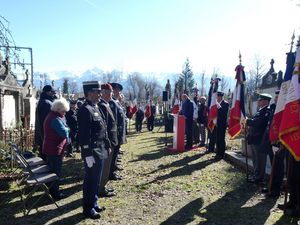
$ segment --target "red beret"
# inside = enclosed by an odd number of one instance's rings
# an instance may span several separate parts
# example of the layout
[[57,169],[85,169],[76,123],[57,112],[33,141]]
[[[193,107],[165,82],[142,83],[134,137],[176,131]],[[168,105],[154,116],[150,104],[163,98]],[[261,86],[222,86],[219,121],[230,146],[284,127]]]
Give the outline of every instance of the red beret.
[[101,85],[101,90],[111,90],[112,91],[113,90],[111,85],[108,83],[104,84]]

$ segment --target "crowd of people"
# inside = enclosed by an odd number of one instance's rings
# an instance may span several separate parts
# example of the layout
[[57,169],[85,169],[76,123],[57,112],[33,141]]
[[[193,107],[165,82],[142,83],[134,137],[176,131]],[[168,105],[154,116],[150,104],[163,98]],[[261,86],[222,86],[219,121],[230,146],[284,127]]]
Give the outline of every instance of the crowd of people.
[[[123,86],[118,83],[108,83],[100,85],[99,81],[88,81],[83,83],[84,99],[66,101],[64,98],[55,98],[55,91],[52,86],[46,85],[43,89],[36,110],[36,142],[41,156],[48,164],[52,172],[61,175],[62,161],[64,156],[73,157],[74,152],[80,152],[84,163],[83,202],[83,212],[85,216],[94,219],[100,218],[100,212],[105,208],[98,206],[98,197],[111,197],[115,195],[114,189],[107,187],[108,181],[122,179],[116,172],[123,169],[120,164],[121,146],[126,143],[127,125],[127,120],[132,117],[131,111],[125,105],[122,93]],[[273,165],[269,188],[263,188],[262,191],[267,193],[267,197],[278,197],[281,193],[284,175],[284,160],[289,157],[288,151],[279,143],[271,144],[269,140],[269,131],[279,92],[277,90],[274,103],[270,106],[271,95],[265,94],[260,94],[258,100],[258,110],[252,118],[246,118],[244,122],[248,134],[246,140],[250,147],[253,162],[254,174],[248,181],[260,185],[265,181],[267,154]],[[215,153],[215,159],[220,160],[224,158],[226,146],[225,137],[228,119],[229,104],[224,98],[224,92],[218,91],[216,100],[217,108],[217,116],[216,123],[212,130],[208,129],[209,108],[205,96],[191,98],[186,94],[181,95],[181,107],[178,113],[185,116],[185,149],[189,150],[195,147],[207,147],[206,153]],[[300,200],[298,172],[300,167],[297,162],[290,157],[292,171],[289,175],[290,199],[286,206],[294,214],[300,215]],[[148,131],[153,131],[156,112],[156,107],[151,100],[144,109],[139,103],[135,112],[135,124],[136,132],[141,132],[144,119],[146,117]],[[59,189],[59,181],[50,187],[50,195],[57,200],[66,197]],[[284,208],[281,204],[278,208]]]
[[[219,91],[217,94],[217,107],[218,109],[216,125],[212,130],[207,129],[208,123],[208,117],[209,109],[206,103],[206,96],[195,97],[192,99],[186,94],[182,94],[181,98],[182,102],[181,111],[178,113],[185,116],[185,124],[186,142],[185,149],[188,150],[192,149],[194,145],[194,147],[202,147],[206,146],[206,142],[208,144],[207,153],[211,153],[215,152],[216,154],[215,158],[219,160],[224,158],[226,144],[225,141],[225,134],[227,126],[227,121],[229,106],[228,102],[224,98],[224,92]],[[206,135],[209,138],[206,141]],[[208,135],[205,134],[208,133]]]
[[[123,169],[120,164],[120,156],[123,152],[120,147],[126,142],[126,112],[121,92],[123,88],[121,84],[115,83],[109,83],[100,85],[99,81],[88,81],[83,83],[84,99],[66,101],[64,98],[56,98],[55,91],[51,85],[46,85],[43,89],[36,110],[36,127],[35,131],[36,143],[40,155],[47,163],[52,172],[56,173],[60,178],[61,174],[62,162],[64,156],[73,157],[74,152],[80,152],[84,163],[83,202],[83,214],[88,217],[94,219],[100,218],[100,212],[105,209],[99,206],[97,201],[99,197],[111,197],[115,195],[113,188],[107,188],[107,184],[109,180],[118,180],[122,179],[116,172]],[[67,197],[59,190],[59,180],[50,186],[50,194],[55,199],[61,199]]]
[[[271,143],[269,137],[269,132],[278,99],[279,91],[276,89],[274,103],[270,104],[272,97],[270,94],[264,93],[259,94],[257,101],[258,110],[252,118],[245,118],[242,122],[246,129],[247,135],[245,139],[250,148],[250,152],[246,153],[252,156],[253,168],[253,175],[247,179],[251,183],[257,184],[262,192],[266,194],[266,197],[275,198],[279,197],[283,189],[284,172],[288,178],[285,191],[289,192],[289,199],[287,204],[279,204],[278,208],[286,211],[292,216],[300,216],[300,181],[299,177],[300,167],[300,163],[295,160],[284,146],[280,142]],[[196,97],[192,100],[188,95],[184,94],[181,96],[182,104],[179,114],[185,115],[185,133],[186,141],[185,149],[189,150],[195,147],[202,147],[207,145],[206,153],[215,153],[215,159],[220,160],[224,158],[225,151],[226,147],[225,136],[228,125],[229,103],[223,99],[224,93],[219,91],[217,94],[217,120],[215,126],[211,131],[208,127],[208,121],[209,107],[205,104],[206,100],[205,96]],[[272,170],[267,187],[266,184],[266,173],[267,155],[272,165]],[[208,140],[206,140],[206,132],[208,132]]]

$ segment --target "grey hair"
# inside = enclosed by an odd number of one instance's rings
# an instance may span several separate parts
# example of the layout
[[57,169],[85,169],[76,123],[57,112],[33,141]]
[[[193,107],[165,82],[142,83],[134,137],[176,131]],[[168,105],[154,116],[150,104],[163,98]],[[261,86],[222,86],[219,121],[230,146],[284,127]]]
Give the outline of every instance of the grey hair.
[[58,98],[60,99],[56,99],[53,103],[51,107],[51,109],[52,111],[61,113],[62,112],[66,112],[70,110],[70,107],[68,101],[64,98]]

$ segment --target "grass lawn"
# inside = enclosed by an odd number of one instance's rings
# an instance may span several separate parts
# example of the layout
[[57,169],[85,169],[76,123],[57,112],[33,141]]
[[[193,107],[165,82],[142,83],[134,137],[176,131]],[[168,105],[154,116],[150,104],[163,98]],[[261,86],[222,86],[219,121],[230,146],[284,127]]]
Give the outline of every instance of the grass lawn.
[[[122,147],[125,151],[122,160],[124,169],[120,174],[124,178],[120,181],[109,182],[108,186],[113,187],[117,192],[117,197],[100,199],[100,205],[107,208],[101,215],[101,219],[97,221],[83,218],[81,205],[83,168],[82,161],[78,153],[75,158],[65,159],[63,169],[63,183],[60,188],[68,195],[68,198],[58,201],[60,208],[56,208],[47,198],[43,199],[38,208],[33,210],[29,216],[24,216],[22,210],[22,203],[19,196],[20,187],[16,186],[14,182],[0,181],[0,224],[62,224],[66,225],[73,224],[189,224],[233,225],[288,224],[297,224],[297,221],[284,216],[282,212],[276,209],[276,205],[283,202],[283,196],[278,199],[266,199],[258,190],[257,186],[246,182],[244,172],[223,160],[217,162],[213,161],[214,154],[203,154],[203,150],[191,151],[180,154],[171,153],[165,150],[165,134],[161,128],[159,133],[157,126],[153,132],[143,132],[138,134],[132,133],[128,138],[128,143]],[[168,143],[172,143],[171,134],[167,134]]]

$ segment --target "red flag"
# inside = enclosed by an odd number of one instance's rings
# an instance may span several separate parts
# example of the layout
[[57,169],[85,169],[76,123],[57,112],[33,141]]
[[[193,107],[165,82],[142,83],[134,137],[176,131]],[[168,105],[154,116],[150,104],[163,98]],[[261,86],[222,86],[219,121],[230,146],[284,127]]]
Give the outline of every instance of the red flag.
[[151,106],[149,103],[146,107],[145,114],[146,118],[149,118],[151,115]]
[[132,105],[131,104],[127,107],[127,111],[126,114],[127,118],[131,119],[133,115],[132,112]]
[[284,110],[282,117],[282,121],[285,121],[280,124],[279,133],[279,139],[284,146],[288,149],[295,159],[295,160],[300,161],[300,117],[299,119],[300,113],[300,85],[299,81],[300,71],[300,41],[299,41],[296,54],[295,66],[292,78],[289,87]]
[[133,116],[137,111],[137,103],[136,98],[133,102],[132,113]]
[[272,121],[270,126],[269,135],[270,142],[275,142],[279,140],[279,128],[282,120],[282,116],[285,108],[285,105],[289,87],[293,73],[294,66],[295,60],[295,53],[291,52],[287,54],[287,62],[286,69],[283,82],[281,85],[276,107]]
[[209,108],[208,123],[208,127],[211,132],[212,132],[216,124],[217,120],[218,109],[217,106],[217,97],[218,83],[219,79],[217,78],[213,80],[211,85],[212,85],[213,90],[212,88],[211,100]]
[[176,97],[174,105],[172,108],[171,113],[174,114],[178,114],[180,110],[179,101]]
[[244,68],[241,64],[236,67],[235,72],[236,70],[236,78],[237,80],[235,89],[233,93],[232,102],[233,103],[231,108],[229,122],[228,132],[230,136],[231,139],[235,138],[241,131],[241,119],[245,118],[244,97],[244,86],[243,82],[245,81],[245,77]]

